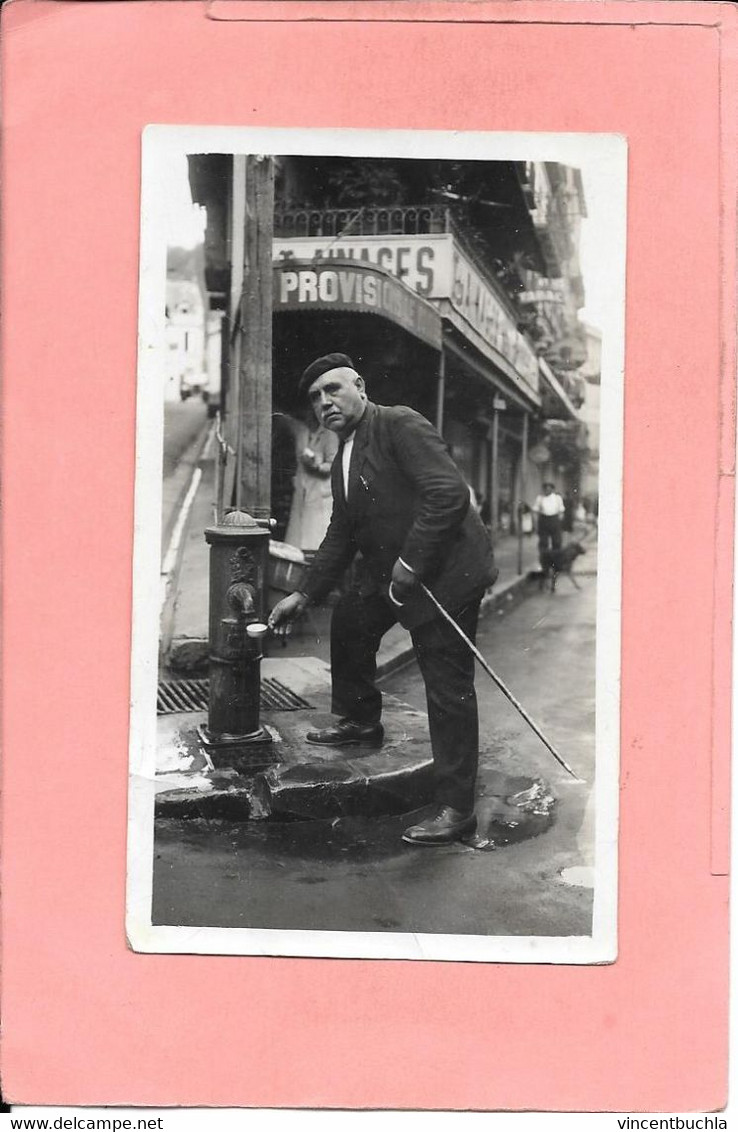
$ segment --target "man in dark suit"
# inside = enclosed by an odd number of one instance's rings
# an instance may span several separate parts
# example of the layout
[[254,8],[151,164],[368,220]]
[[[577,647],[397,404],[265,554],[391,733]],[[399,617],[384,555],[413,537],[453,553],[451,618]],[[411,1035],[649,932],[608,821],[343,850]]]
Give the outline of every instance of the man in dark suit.
[[478,716],[474,685],[474,657],[418,585],[424,582],[473,640],[483,591],[496,577],[489,537],[470,502],[469,490],[438,432],[419,414],[405,406],[383,407],[368,401],[363,380],[347,355],[334,353],[315,360],[304,372],[299,383],[322,423],[342,440],[332,468],[333,515],[301,592],[287,596],[271,611],[270,626],[278,631],[301,614],[307,604],[324,598],[359,553],[360,579],[339,601],[333,613],[331,632],[332,711],[341,718],[333,727],[307,733],[307,741],[326,746],[380,746],[384,736],[381,720],[381,695],[376,686],[376,655],[382,635],[398,620],[409,630],[426,688],[437,806],[430,817],[405,831],[404,840],[417,844],[445,844],[475,830],[474,793],[478,756]]

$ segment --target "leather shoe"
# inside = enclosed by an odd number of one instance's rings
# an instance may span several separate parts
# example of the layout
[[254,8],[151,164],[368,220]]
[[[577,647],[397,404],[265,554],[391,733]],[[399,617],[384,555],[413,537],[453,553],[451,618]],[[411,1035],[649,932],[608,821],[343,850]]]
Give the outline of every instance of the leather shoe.
[[466,813],[447,806],[439,806],[436,812],[423,821],[406,829],[402,836],[403,840],[411,844],[428,845],[436,845],[449,844],[472,832],[476,829],[477,820],[474,812]]
[[307,742],[318,745],[331,746],[357,745],[371,747],[381,747],[384,737],[384,729],[381,723],[374,725],[365,725],[346,720],[340,720],[336,725],[324,729],[308,732],[305,737]]

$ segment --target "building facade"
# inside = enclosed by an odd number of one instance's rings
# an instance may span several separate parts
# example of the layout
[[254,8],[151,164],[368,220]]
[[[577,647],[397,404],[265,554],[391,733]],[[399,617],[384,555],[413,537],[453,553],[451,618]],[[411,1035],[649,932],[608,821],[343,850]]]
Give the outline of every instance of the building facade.
[[[523,162],[465,162],[289,156],[274,158],[272,395],[275,414],[298,414],[294,387],[303,368],[318,354],[337,350],[350,354],[376,402],[410,404],[438,426],[494,531],[516,530],[522,505],[536,497],[544,473],[554,478],[562,491],[579,489],[579,468],[557,459],[562,445],[550,442],[551,432],[582,438],[581,386],[575,374],[585,355],[577,313],[584,300],[577,245],[585,201],[578,171],[554,164]],[[224,313],[223,402],[227,412],[229,371],[233,369],[231,331],[240,288],[237,159],[221,155],[189,159],[194,199],[207,207],[205,273],[211,307]]]
[[588,431],[588,457],[582,478],[581,491],[582,497],[588,507],[592,510],[599,494],[600,411],[602,335],[598,329],[585,324],[586,350],[586,360],[578,372],[585,385],[585,399],[580,411]]
[[186,400],[191,394],[200,392],[206,383],[205,368],[205,326],[206,314],[200,290],[195,280],[168,275],[166,293],[166,370],[164,396],[167,401]]

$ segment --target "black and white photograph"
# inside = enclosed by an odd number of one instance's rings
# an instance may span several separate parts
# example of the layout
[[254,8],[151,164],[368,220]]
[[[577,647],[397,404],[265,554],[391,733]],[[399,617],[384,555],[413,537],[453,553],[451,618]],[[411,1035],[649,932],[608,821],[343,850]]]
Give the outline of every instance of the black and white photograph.
[[141,951],[553,963],[607,963],[617,958],[617,833],[626,143],[614,135],[273,130],[151,125],[143,139],[127,917],[129,946]]

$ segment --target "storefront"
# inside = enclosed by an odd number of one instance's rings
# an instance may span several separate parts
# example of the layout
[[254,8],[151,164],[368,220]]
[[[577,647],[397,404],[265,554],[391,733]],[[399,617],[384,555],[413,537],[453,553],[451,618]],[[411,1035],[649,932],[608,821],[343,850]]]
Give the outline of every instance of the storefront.
[[522,470],[529,465],[525,454],[527,440],[539,411],[539,399],[535,391],[522,381],[519,375],[514,380],[453,325],[444,324],[445,387],[444,436],[449,440],[455,459],[463,467],[477,498],[483,518],[493,531],[502,534],[516,530],[519,505],[528,498],[528,485]]

